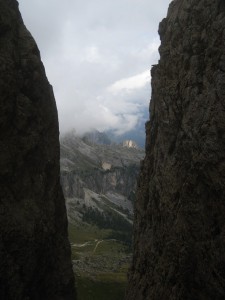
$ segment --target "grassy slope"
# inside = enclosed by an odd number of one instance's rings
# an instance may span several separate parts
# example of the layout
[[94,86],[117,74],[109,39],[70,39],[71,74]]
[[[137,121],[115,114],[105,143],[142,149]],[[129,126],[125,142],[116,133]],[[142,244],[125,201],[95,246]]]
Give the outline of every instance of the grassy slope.
[[[112,230],[100,229],[95,226],[84,225],[79,227],[71,224],[69,224],[69,236],[72,247],[72,258],[75,265],[74,267],[75,271],[78,297],[78,300],[103,300],[107,299],[108,300],[116,299],[117,300],[124,299],[124,295],[127,282],[127,278],[126,276],[129,265],[130,254],[128,253],[128,249],[122,242],[107,238],[112,234]],[[79,247],[79,244],[83,244],[87,242],[90,242],[83,247]]]

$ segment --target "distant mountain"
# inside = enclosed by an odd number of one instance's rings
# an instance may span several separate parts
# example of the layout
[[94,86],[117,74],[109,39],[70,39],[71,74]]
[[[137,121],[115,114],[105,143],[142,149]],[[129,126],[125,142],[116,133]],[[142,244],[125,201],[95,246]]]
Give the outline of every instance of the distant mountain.
[[[137,145],[132,140],[119,145],[111,142],[107,135],[98,132],[90,133],[82,137],[78,137],[74,130],[60,138],[61,148],[61,182],[66,201],[67,212],[69,224],[68,229],[72,252],[72,260],[75,272],[78,279],[78,299],[105,299],[106,297],[99,297],[99,287],[104,286],[107,295],[109,289],[115,291],[114,299],[123,299],[123,295],[125,291],[128,268],[130,264],[132,247],[133,205],[135,198],[136,184],[136,179],[139,172],[140,161],[144,156],[144,151],[130,146]],[[92,298],[98,289],[98,296]],[[81,286],[85,286],[84,290]]]
[[125,140],[131,140],[135,141],[140,148],[144,149],[145,147],[145,124],[149,118],[149,114],[147,110],[145,111],[143,111],[143,116],[138,123],[135,128],[121,135],[118,135],[113,131],[112,130],[106,131],[106,133],[112,141],[116,142],[117,143],[121,143]]
[[97,144],[108,145],[112,144],[112,140],[109,138],[107,134],[103,132],[99,132],[99,131],[94,129],[94,130],[91,131],[86,133],[82,136],[82,139],[85,143],[90,144]]
[[121,145],[109,144],[109,140],[106,135],[96,132],[86,135],[82,138],[78,137],[74,131],[63,136],[60,141],[61,145],[61,181],[67,205],[69,222],[74,224],[83,223],[93,224],[105,228],[110,228],[114,230],[124,230],[131,229],[133,210],[133,203],[135,195],[136,183],[136,178],[139,172],[139,167],[140,161],[144,156],[144,151],[140,149],[125,147]]
[[132,140],[126,140],[122,142],[122,145],[123,147],[132,148],[138,149],[139,148],[136,142]]

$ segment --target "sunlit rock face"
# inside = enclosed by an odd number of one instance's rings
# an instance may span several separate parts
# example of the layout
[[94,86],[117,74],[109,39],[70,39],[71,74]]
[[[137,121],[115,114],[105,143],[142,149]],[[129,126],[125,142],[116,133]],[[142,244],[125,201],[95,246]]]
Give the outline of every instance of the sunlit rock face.
[[131,140],[126,140],[122,142],[122,146],[124,147],[131,148],[138,148],[138,146],[136,142]]
[[47,80],[38,49],[32,37],[23,24],[18,8],[18,3],[14,0],[0,0],[0,137],[0,300],[41,300],[75,299],[74,292],[74,281],[70,257],[70,248],[67,236],[67,221],[64,201],[59,178],[59,160],[58,121],[56,107],[52,89]]
[[134,253],[132,267],[129,274],[129,285],[127,291],[127,300],[198,300],[225,299],[225,157],[225,2],[220,0],[174,0],[170,5],[167,17],[160,23],[159,30],[161,40],[159,64],[152,68],[152,96],[150,108],[151,115],[146,127],[146,157],[143,163],[138,185],[137,200],[135,208],[134,239]]

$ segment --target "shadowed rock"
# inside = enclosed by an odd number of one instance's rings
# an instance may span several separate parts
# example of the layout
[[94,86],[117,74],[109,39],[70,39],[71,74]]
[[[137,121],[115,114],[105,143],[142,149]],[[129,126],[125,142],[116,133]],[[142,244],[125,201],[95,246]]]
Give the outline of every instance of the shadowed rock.
[[23,24],[18,8],[18,3],[14,0],[0,0],[0,300],[40,300],[75,299],[74,292],[74,281],[70,258],[70,248],[67,236],[67,221],[64,200],[59,180],[59,159],[58,122],[56,106],[52,89],[47,80],[38,49],[32,37]]
[[224,0],[174,0],[170,5],[167,17],[160,23],[159,30],[161,40],[159,64],[152,68],[152,96],[150,109],[151,113],[150,121],[146,124],[146,157],[143,163],[139,180],[135,212],[133,264],[129,276],[129,286],[127,292],[127,300],[220,300],[225,299],[225,53],[225,9]]

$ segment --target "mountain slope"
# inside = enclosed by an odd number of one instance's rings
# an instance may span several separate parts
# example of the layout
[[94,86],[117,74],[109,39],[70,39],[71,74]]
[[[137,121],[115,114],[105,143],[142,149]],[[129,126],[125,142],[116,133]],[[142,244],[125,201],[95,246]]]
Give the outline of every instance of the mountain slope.
[[[95,144],[86,142],[75,134],[73,131],[61,138],[61,181],[65,197],[67,198],[68,213],[70,220],[74,217],[70,213],[70,206],[77,202],[77,211],[84,215],[87,208],[90,216],[90,210],[97,210],[109,217],[107,212],[110,210],[111,214],[116,214],[128,222],[133,212],[133,204],[136,185],[136,180],[139,170],[139,164],[144,154],[143,150],[124,147],[115,144],[109,145]],[[75,213],[76,217],[79,214]]]
[[75,273],[78,279],[77,290],[79,299],[115,299],[122,300],[124,297],[125,289],[127,282],[127,271],[130,264],[131,256],[131,248],[133,213],[133,203],[135,198],[136,178],[139,172],[139,164],[144,155],[144,151],[113,144],[106,145],[108,138],[97,133],[82,138],[78,137],[74,131],[69,133],[61,138],[61,180],[67,205],[67,210],[69,222],[69,233],[72,249],[72,255]]

